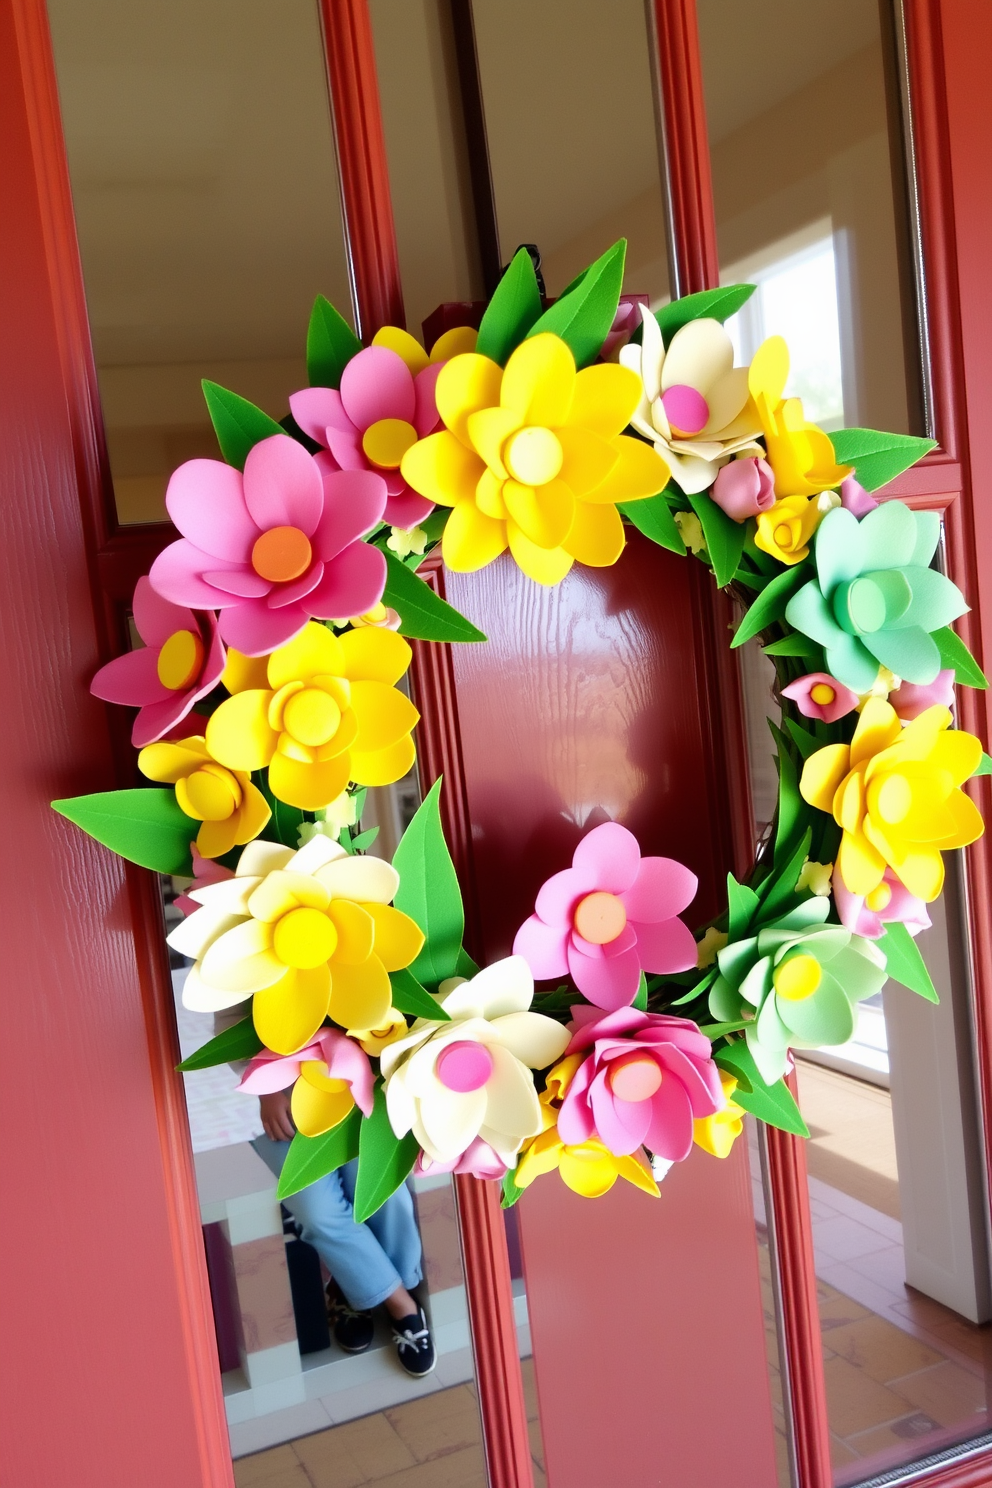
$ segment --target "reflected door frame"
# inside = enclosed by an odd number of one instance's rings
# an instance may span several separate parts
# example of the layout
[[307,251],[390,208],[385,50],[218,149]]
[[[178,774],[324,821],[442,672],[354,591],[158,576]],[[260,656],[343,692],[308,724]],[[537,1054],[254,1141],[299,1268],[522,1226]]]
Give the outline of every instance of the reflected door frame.
[[[992,339],[979,333],[992,322],[992,290],[981,264],[992,236],[992,97],[976,63],[992,46],[992,11],[980,0],[893,0],[896,49],[904,105],[911,214],[918,228],[918,309],[924,329],[919,341],[929,360],[930,417],[938,448],[878,494],[944,515],[949,573],[973,601],[959,628],[979,661],[992,662],[992,523],[987,504],[977,500],[973,474],[989,443],[982,411],[992,405]],[[832,1488],[829,1429],[822,1361],[805,1151],[800,1139],[768,1129],[769,1170],[798,1488]],[[673,281],[680,295],[718,286],[719,262],[695,0],[647,0],[657,42],[672,217]],[[986,1163],[992,1150],[992,832],[966,851],[970,962]],[[992,1484],[992,1447],[973,1449],[966,1444],[929,1467],[906,1468],[915,1482],[958,1488]],[[990,743],[988,694],[962,690],[957,705],[960,725]],[[988,821],[992,802],[988,779],[969,786]]]

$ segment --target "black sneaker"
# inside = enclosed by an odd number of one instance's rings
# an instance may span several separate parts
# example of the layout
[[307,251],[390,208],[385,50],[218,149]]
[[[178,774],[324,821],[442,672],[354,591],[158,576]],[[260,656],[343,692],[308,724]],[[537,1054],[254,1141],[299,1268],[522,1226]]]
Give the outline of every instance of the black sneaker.
[[358,1354],[368,1350],[373,1340],[374,1332],[374,1323],[371,1311],[353,1309],[332,1281],[327,1288],[327,1313],[335,1341],[342,1350],[350,1354]]
[[425,1313],[421,1306],[416,1313],[402,1319],[391,1319],[392,1332],[400,1364],[408,1374],[416,1378],[426,1376],[436,1368],[436,1353],[430,1334]]

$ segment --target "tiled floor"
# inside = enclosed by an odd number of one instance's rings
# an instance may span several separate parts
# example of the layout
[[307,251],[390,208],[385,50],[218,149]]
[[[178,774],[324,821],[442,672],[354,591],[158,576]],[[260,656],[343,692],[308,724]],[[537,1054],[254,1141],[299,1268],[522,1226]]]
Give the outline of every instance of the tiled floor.
[[[377,1488],[487,1488],[477,1397],[473,1384],[466,1384],[396,1406],[236,1461],[234,1466],[237,1488]],[[535,1488],[546,1488],[532,1364],[529,1359],[522,1362],[533,1457]]]

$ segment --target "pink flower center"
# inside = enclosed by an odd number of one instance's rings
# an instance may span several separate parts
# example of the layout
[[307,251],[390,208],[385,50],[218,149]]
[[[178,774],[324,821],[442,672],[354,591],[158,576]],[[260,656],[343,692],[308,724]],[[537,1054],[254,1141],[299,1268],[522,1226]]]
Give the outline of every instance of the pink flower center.
[[679,437],[692,437],[699,434],[704,428],[709,418],[709,409],[706,399],[695,389],[687,385],[674,385],[664,391],[661,398],[662,404],[673,434]]
[[198,677],[202,668],[204,656],[204,647],[200,636],[187,630],[178,630],[168,637],[160,649],[157,661],[157,676],[163,686],[173,690],[189,687]]
[[292,526],[277,526],[261,534],[253,546],[251,560],[255,572],[271,582],[287,582],[299,577],[307,570],[311,563],[312,551],[310,542],[304,531]]
[[656,1061],[646,1055],[635,1053],[612,1063],[608,1080],[611,1092],[617,1099],[630,1103],[637,1103],[651,1098],[662,1085],[662,1073]]
[[590,943],[602,945],[614,940],[622,933],[627,921],[626,911],[620,899],[611,893],[603,891],[597,891],[583,897],[574,910],[573,922],[576,932]]
[[482,1044],[465,1040],[454,1042],[446,1046],[436,1061],[435,1072],[438,1079],[445,1088],[457,1093],[469,1093],[483,1087],[492,1075],[494,1062],[490,1051]]

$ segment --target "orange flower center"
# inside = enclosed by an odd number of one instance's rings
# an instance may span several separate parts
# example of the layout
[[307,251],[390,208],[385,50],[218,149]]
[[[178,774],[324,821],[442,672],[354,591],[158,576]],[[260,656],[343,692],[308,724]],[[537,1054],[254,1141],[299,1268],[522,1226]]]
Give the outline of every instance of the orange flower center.
[[662,1085],[662,1073],[656,1061],[647,1056],[635,1053],[612,1064],[608,1080],[611,1092],[617,1098],[626,1102],[635,1103],[651,1098]]
[[190,686],[198,677],[202,668],[204,656],[204,645],[199,635],[187,630],[178,630],[168,637],[159,652],[157,663],[158,680],[168,689],[177,690]]
[[253,546],[251,560],[255,572],[271,582],[286,582],[299,577],[308,569],[312,558],[311,544],[305,533],[293,526],[278,526],[263,532]]
[[625,927],[627,920],[625,908],[618,897],[606,891],[596,891],[584,897],[576,907],[573,918],[574,928],[589,943],[602,945],[615,940]]

